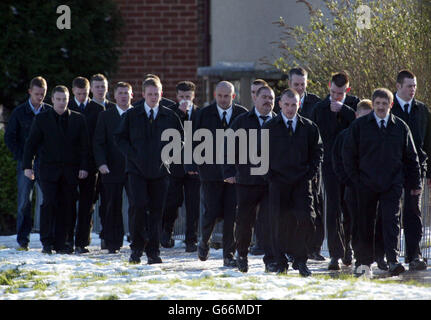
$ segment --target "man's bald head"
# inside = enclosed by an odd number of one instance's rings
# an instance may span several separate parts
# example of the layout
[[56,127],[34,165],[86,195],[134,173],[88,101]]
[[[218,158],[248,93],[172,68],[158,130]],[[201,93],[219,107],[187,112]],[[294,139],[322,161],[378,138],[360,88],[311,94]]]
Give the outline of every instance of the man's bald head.
[[214,95],[217,103],[222,109],[228,109],[232,104],[233,100],[235,97],[235,89],[232,83],[228,81],[220,81],[216,86]]

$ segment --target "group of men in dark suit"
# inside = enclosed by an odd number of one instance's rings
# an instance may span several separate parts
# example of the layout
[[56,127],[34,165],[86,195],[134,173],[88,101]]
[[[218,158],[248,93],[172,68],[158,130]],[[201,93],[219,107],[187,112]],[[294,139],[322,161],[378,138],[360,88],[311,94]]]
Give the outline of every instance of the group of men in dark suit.
[[[347,94],[350,90],[348,75],[340,71],[332,76],[328,96],[323,100],[307,91],[308,73],[302,68],[295,68],[289,71],[289,88],[276,98],[272,89],[264,80],[258,79],[252,85],[253,107],[249,110],[235,103],[235,92],[233,84],[223,80],[216,85],[212,104],[200,109],[193,103],[196,87],[192,82],[183,81],[178,84],[176,102],[162,97],[162,84],[157,76],[150,74],[145,77],[142,88],[143,99],[131,106],[133,94],[131,84],[119,81],[114,88],[115,103],[106,100],[108,81],[102,74],[94,75],[90,81],[78,76],[72,83],[73,99],[65,86],[55,86],[51,96],[53,107],[43,103],[47,86],[44,78],[36,77],[30,84],[30,100],[13,111],[4,139],[18,161],[17,173],[24,175],[18,179],[19,203],[17,239],[21,249],[27,250],[32,221],[29,206],[30,193],[35,179],[40,184],[43,194],[40,235],[44,253],[86,253],[90,242],[91,220],[96,200],[100,195],[100,207],[102,248],[116,254],[123,245],[122,195],[125,188],[129,201],[128,217],[131,242],[130,263],[140,263],[144,250],[149,264],[162,263],[159,246],[173,248],[173,227],[183,200],[186,208],[186,252],[196,252],[201,262],[208,259],[210,238],[217,222],[223,220],[223,265],[248,272],[248,255],[253,230],[263,253],[266,272],[287,272],[290,261],[303,277],[312,275],[306,264],[308,259],[325,260],[320,251],[324,237],[324,211],[330,259],[328,270],[340,270],[339,261],[349,266],[355,256],[355,273],[371,272],[370,266],[375,260],[380,268],[397,275],[405,269],[398,261],[399,203],[404,189],[403,225],[406,237],[406,260],[413,271],[427,268],[419,247],[422,234],[420,199],[423,177],[431,178],[427,165],[431,154],[431,116],[426,106],[415,99],[416,77],[406,70],[399,72],[395,97],[388,89],[376,89],[370,102]],[[183,143],[190,144],[193,156],[200,152],[206,161],[167,163],[160,156],[168,142],[161,138],[167,129],[177,130],[184,141],[186,127],[191,127],[193,139]],[[246,143],[267,166],[264,173],[252,174],[257,167],[251,156],[242,163],[239,130],[246,130]],[[224,141],[215,139],[210,150],[203,149],[193,135],[202,129],[208,130],[214,138],[220,130],[225,133]],[[223,161],[217,158],[232,134],[235,142],[235,162],[229,164],[226,151]],[[182,161],[189,156],[183,147],[180,156]],[[252,140],[251,131],[257,132],[257,141]],[[323,195],[327,197],[323,211]],[[204,201],[200,205],[200,192]]]

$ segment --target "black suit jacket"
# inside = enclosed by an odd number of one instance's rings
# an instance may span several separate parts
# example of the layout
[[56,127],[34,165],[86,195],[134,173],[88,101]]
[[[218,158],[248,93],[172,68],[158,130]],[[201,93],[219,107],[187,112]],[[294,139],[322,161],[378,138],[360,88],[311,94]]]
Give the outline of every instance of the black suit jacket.
[[[115,103],[111,101],[106,99],[105,102],[104,106],[103,104],[101,104],[105,109],[106,110],[112,108],[116,106],[116,103]],[[96,103],[98,103],[93,99],[92,101]]]
[[168,172],[166,166],[162,163],[161,154],[163,147],[170,142],[160,140],[162,132],[167,129],[175,129],[182,135],[182,128],[181,123],[177,115],[171,110],[165,107],[160,106],[156,117],[151,125],[150,124],[146,111],[142,104],[127,111],[123,116],[119,126],[114,134],[114,140],[119,149],[126,157],[126,172],[142,176],[147,179],[157,179],[167,176]]
[[427,178],[431,178],[431,114],[427,106],[423,103],[415,99],[413,99],[410,113],[408,119],[394,94],[394,104],[392,108],[392,113],[406,122],[410,128],[418,155],[421,166],[422,175],[426,175]]
[[285,184],[294,184],[301,180],[312,180],[316,175],[320,164],[322,160],[322,154],[323,152],[321,139],[317,125],[308,119],[299,115],[294,133],[291,137],[281,114],[264,124],[263,129],[269,129],[269,170],[267,176],[267,180]]
[[93,174],[97,172],[97,168],[94,160],[93,149],[93,139],[96,125],[99,114],[105,110],[105,106],[101,105],[90,99],[85,108],[83,113],[76,103],[74,98],[69,101],[68,107],[73,111],[81,113],[85,116],[86,121],[89,135],[90,150],[89,155],[89,171]]
[[[251,168],[256,168],[261,166],[261,164],[252,164],[247,156],[247,164],[240,164],[239,151],[239,139],[235,138],[235,164],[227,164],[227,155],[225,152],[225,162],[223,166],[223,178],[235,177],[236,183],[248,185],[263,185],[268,183],[264,178],[264,175],[251,175]],[[261,129],[260,123],[255,111],[255,106],[253,109],[246,113],[241,114],[234,120],[230,126],[232,130],[236,131],[239,129],[245,129],[247,133],[252,129],[257,130],[257,151],[260,156],[261,152],[260,149],[261,143],[260,139]],[[247,146],[250,146],[249,135],[247,134]],[[272,119],[277,116],[273,111],[272,114]],[[225,149],[226,151],[226,144]]]
[[323,165],[332,168],[332,153],[333,145],[338,134],[343,130],[350,126],[350,125],[356,118],[355,112],[353,108],[346,104],[346,102],[350,102],[356,99],[346,97],[345,103],[341,109],[341,111],[337,113],[331,112],[329,94],[324,100],[317,104],[313,109],[310,120],[316,123],[319,128],[324,148],[324,160]]
[[[310,119],[312,111],[315,105],[321,101],[320,97],[316,95],[311,93],[305,92],[305,96],[303,104],[299,110],[298,111],[299,114],[304,117]],[[281,109],[280,110],[279,102],[281,97],[279,95],[275,100],[274,108],[273,111],[278,114],[279,114]]]
[[[199,176],[201,181],[223,181],[222,166],[221,164],[216,164],[217,157],[216,148],[216,129],[223,129],[222,122],[217,107],[216,103],[214,103],[201,109],[198,113],[193,125],[195,131],[201,129],[207,129],[211,132],[213,139],[213,153],[212,164],[201,164],[197,166],[198,168]],[[243,113],[249,112],[248,110],[242,106],[234,103],[229,125],[234,121],[236,117]],[[196,169],[192,166],[185,166],[187,171],[193,171]],[[198,142],[193,142],[194,148],[201,143]]]
[[[13,155],[15,160],[22,160],[24,147],[27,138],[29,134],[31,125],[33,120],[35,116],[31,108],[28,99],[26,102],[16,107],[13,111],[9,119],[6,129],[4,137],[5,143]],[[47,103],[42,103],[40,112],[44,112],[53,107]]]
[[[23,165],[23,169],[31,169],[33,160],[36,153],[39,149],[40,165],[39,172],[41,181],[57,181],[63,173],[69,183],[74,184],[78,184],[78,170],[84,170],[88,171],[88,163],[89,143],[88,132],[85,118],[80,114],[68,109],[60,117],[52,108],[46,112],[37,115],[32,124],[29,135],[24,148]],[[60,121],[64,121],[67,127],[65,132]]]
[[118,128],[122,118],[118,112],[117,108],[110,108],[100,113],[98,119],[93,140],[93,149],[96,166],[98,168],[104,164],[108,166],[110,173],[106,174],[100,174],[103,183],[124,183],[127,177],[126,175],[125,168],[126,160],[124,155],[114,143],[114,133]]
[[348,131],[346,139],[343,144],[342,153],[343,162],[345,170],[351,181],[360,189],[362,184],[376,192],[384,192],[391,189],[392,185],[404,186],[413,189],[421,189],[420,169],[418,158],[411,133],[409,128],[405,122],[399,118],[391,114],[384,132],[380,129],[374,116],[374,112],[373,112],[354,121]]

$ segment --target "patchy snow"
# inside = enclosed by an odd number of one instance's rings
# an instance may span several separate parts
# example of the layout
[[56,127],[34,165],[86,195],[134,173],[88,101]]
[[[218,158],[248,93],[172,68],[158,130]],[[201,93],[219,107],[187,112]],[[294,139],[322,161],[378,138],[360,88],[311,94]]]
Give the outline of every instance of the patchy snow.
[[307,278],[300,277],[298,272],[290,268],[286,275],[265,274],[262,256],[249,256],[249,272],[244,274],[236,270],[223,267],[222,250],[210,250],[209,259],[204,262],[198,261],[196,253],[186,253],[183,242],[177,240],[174,249],[161,249],[162,264],[147,265],[145,255],[142,258],[142,264],[132,265],[128,263],[130,250],[126,241],[119,254],[109,255],[106,250],[100,251],[100,240],[97,234],[92,234],[90,253],[81,255],[45,255],[41,253],[41,246],[38,234],[31,234],[30,251],[17,251],[16,236],[0,237],[0,299],[5,300],[15,299],[80,300],[107,299],[126,299],[133,300],[150,299],[201,300],[298,299],[305,300],[338,299],[372,300],[387,299],[431,299],[431,271],[407,272],[398,277],[385,277],[386,273],[373,266],[373,273],[378,279],[357,279],[349,275],[352,271],[352,267],[343,267],[341,274],[336,272],[329,273],[326,268],[329,261],[323,262],[309,261],[308,265],[314,276]]

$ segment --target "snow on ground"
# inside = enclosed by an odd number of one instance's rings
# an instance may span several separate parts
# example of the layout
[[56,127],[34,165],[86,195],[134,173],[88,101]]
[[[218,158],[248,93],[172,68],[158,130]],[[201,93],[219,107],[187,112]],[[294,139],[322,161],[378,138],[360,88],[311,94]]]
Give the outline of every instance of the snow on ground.
[[309,261],[308,265],[314,276],[307,278],[300,277],[298,272],[290,268],[286,275],[265,274],[262,256],[249,256],[250,271],[244,274],[236,270],[223,267],[222,250],[211,249],[209,259],[204,262],[199,261],[196,253],[184,253],[185,246],[182,241],[177,240],[174,249],[161,249],[162,264],[148,265],[144,254],[140,265],[129,265],[130,250],[126,241],[119,254],[109,255],[106,250],[100,251],[100,241],[97,234],[92,234],[90,253],[81,255],[45,255],[41,253],[41,246],[38,234],[31,234],[30,251],[17,251],[16,236],[0,237],[0,300],[36,299],[63,300],[127,299],[132,300],[162,299],[213,300],[289,299],[311,300],[332,299],[376,300],[385,299],[431,299],[431,271],[407,272],[398,277],[386,277],[386,273],[373,266],[373,271],[376,279],[357,279],[351,275],[352,267],[343,267],[342,272],[329,273],[326,268],[329,261],[323,262]]

